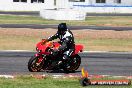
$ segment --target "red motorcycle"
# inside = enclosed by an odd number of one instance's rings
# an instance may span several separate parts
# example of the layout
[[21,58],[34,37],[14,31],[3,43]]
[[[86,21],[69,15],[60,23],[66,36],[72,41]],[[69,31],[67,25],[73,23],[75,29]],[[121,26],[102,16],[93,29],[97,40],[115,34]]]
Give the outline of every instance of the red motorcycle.
[[78,54],[78,53],[83,51],[83,46],[81,45],[75,45],[75,50],[71,56],[69,60],[71,61],[67,61],[70,63],[61,64],[61,66],[58,65],[62,62],[63,62],[62,59],[63,61],[62,56],[63,58],[63,53],[61,52],[55,56],[54,56],[52,52],[53,50],[58,48],[61,45],[57,42],[44,42],[47,40],[42,40],[41,42],[37,43],[36,48],[37,53],[33,56],[30,59],[28,63],[28,68],[30,72],[38,72],[42,70],[54,70],[59,67],[59,69],[63,69],[66,72],[73,72],[78,69],[81,63],[81,58]]

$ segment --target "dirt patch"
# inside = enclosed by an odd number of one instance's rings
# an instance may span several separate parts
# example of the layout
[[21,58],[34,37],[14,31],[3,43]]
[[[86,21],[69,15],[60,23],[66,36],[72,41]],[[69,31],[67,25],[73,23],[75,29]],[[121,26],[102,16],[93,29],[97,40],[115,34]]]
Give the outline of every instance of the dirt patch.
[[84,38],[87,37],[95,39],[102,38],[106,38],[119,39],[132,38],[132,31],[121,31],[107,30],[77,30],[73,31],[73,32],[76,37]]
[[54,31],[56,30],[50,29],[36,29],[22,28],[0,28],[0,35],[8,35],[21,36],[32,36],[39,37],[43,35],[48,35],[46,36],[51,35],[56,32]]
[[[105,30],[72,30],[73,34],[74,34],[76,43],[83,44],[85,46],[85,50],[98,51],[132,51],[132,31],[123,31]],[[35,44],[40,41],[41,41],[42,38],[47,38],[52,35],[56,33],[58,31],[55,29],[39,29],[21,28],[0,28],[0,50],[31,50],[35,50]]]
[[[89,38],[87,37],[95,39],[102,38],[108,38],[119,39],[132,38],[132,31],[122,31],[106,30],[72,30],[73,33],[76,38],[82,38],[80,39],[85,38]],[[37,29],[21,28],[0,28],[0,35],[7,35],[22,36],[29,36],[40,37],[44,36],[46,38],[56,33],[57,30],[55,29],[49,29],[51,28],[47,29]]]

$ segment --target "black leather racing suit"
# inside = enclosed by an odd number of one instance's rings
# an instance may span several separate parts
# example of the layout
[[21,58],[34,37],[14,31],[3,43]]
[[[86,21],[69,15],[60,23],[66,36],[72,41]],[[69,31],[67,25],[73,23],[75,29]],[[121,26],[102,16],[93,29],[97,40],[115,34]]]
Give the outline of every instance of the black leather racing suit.
[[58,31],[55,35],[53,35],[47,39],[49,40],[47,41],[51,41],[58,38],[60,39],[59,43],[62,45],[58,48],[58,50],[63,52],[64,56],[63,57],[64,60],[68,60],[71,55],[74,51],[75,47],[74,37],[71,31],[67,29],[67,31],[66,31],[62,34],[61,35]]

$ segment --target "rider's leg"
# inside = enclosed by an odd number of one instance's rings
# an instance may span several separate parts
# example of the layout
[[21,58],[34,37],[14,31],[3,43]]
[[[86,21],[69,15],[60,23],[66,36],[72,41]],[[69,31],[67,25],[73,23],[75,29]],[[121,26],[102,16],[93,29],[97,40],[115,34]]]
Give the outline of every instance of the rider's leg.
[[74,51],[73,49],[69,49],[69,51],[64,52],[63,60],[63,64],[68,65],[70,62],[70,57]]
[[64,52],[63,60],[67,60],[71,58],[70,57],[74,51],[74,49],[69,49],[69,50]]

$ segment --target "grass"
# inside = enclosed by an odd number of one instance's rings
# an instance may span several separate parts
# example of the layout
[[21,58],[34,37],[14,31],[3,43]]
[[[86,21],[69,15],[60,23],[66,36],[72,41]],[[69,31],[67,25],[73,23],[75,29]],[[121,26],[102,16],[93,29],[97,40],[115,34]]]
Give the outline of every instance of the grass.
[[[20,76],[22,77],[18,77],[14,79],[10,79],[0,78],[0,88],[85,88],[81,86],[79,82],[79,78],[65,78],[59,79],[61,78],[55,79],[48,77],[50,78],[40,79],[33,78],[29,76],[30,77],[24,76]],[[128,85],[124,86],[113,86],[115,85],[111,86],[106,85],[102,86],[104,85],[100,85],[96,86],[93,85],[85,87],[86,88],[131,88],[132,86],[130,85],[129,87]]]
[[[132,51],[132,31],[103,31],[93,30],[95,31],[88,30],[90,31],[84,30],[73,30],[73,34],[75,35],[75,39],[76,43],[82,44],[85,46],[85,50],[91,51],[90,50],[95,51],[93,50],[100,51]],[[38,29],[34,30],[26,28],[24,29],[1,28],[0,28],[0,50],[33,50],[31,51],[35,50],[35,44],[41,40],[42,38],[46,38],[56,32],[56,30],[52,29],[44,29],[46,30]],[[0,78],[0,88],[85,88],[83,87],[81,86],[78,79],[54,79],[50,78],[42,79],[37,79],[30,77],[18,77],[14,79],[10,79]],[[70,25],[89,25],[108,26],[132,26],[132,17],[128,16],[130,17],[88,17],[87,16],[86,21],[65,21]],[[48,20],[42,19],[39,17],[24,16],[6,15],[0,15],[0,24],[57,24],[61,22],[61,21]],[[131,88],[132,86],[87,86],[86,88]]]
[[118,16],[111,16],[107,17],[103,16],[98,16],[100,17],[96,16],[86,17],[86,20],[84,21],[60,21],[50,20],[42,19],[41,17],[29,16],[25,16],[9,15],[0,15],[0,24],[59,24],[61,22],[65,22],[70,25],[90,25],[105,26],[132,26],[132,16],[120,16],[122,17]]
[[84,45],[85,46],[85,50],[90,51],[119,51],[117,52],[126,51],[130,51],[131,53],[132,49],[132,44],[131,46],[132,42],[132,39],[120,39],[122,40],[118,39],[93,39],[81,40],[77,39],[79,40],[76,40],[76,42]]
[[29,77],[18,77],[20,78],[10,79],[3,79],[5,78],[1,79],[0,80],[1,84],[0,82],[0,88],[80,88],[81,86],[79,84],[78,80],[74,79],[55,79],[51,78],[41,79],[37,79]]
[[[76,43],[82,44],[85,46],[84,50],[93,51],[128,51],[132,52],[132,31],[124,31],[100,30],[72,30],[73,34],[74,34]],[[29,28],[0,28],[0,50],[31,50],[31,51],[35,50],[35,44],[41,40],[43,38],[47,38],[52,35],[57,31],[53,29],[43,29],[45,30],[39,29],[33,30]],[[30,16],[26,16],[8,15],[0,15],[0,24],[57,24],[61,22],[66,22],[70,25],[88,25],[107,26],[132,26],[132,16],[120,16],[122,17],[117,16],[113,16],[105,17],[101,16],[97,17],[95,16],[91,17],[87,17],[85,21],[61,21],[49,20],[43,19],[39,17]]]
[[[107,31],[89,30],[72,30],[73,33],[75,37],[75,40],[76,44],[83,44],[84,46],[84,50],[91,51],[128,51],[132,52],[132,31]],[[27,28],[20,29],[8,28],[1,28],[0,31],[0,50],[28,50],[35,51],[35,46],[37,42],[41,41],[42,38],[47,38],[57,32],[56,31],[55,29],[43,29],[45,30],[39,29],[34,30]]]

